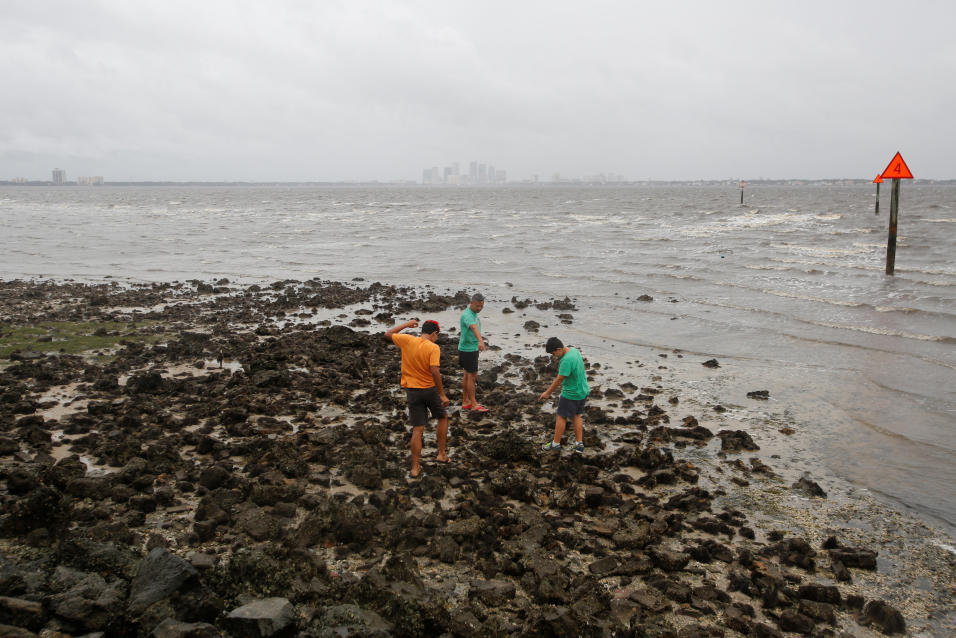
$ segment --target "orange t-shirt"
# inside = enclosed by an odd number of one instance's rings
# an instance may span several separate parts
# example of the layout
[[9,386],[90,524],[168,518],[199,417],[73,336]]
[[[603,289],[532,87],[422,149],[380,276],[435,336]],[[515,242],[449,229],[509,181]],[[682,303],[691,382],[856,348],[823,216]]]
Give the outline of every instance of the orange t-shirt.
[[424,338],[400,333],[392,334],[393,343],[400,348],[402,354],[401,367],[401,386],[407,388],[430,388],[436,386],[431,373],[431,366],[438,366],[440,359],[440,349],[438,345]]

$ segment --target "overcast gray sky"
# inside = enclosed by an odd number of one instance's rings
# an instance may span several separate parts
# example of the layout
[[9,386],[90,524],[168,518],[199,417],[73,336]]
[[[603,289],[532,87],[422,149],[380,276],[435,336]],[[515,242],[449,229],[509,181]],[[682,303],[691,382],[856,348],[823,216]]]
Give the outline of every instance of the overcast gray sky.
[[423,168],[478,160],[508,171],[509,179],[614,172],[631,179],[873,177],[899,150],[917,178],[956,178],[956,3],[950,1],[599,1],[396,1],[34,0],[4,3],[0,21],[0,180],[18,176],[47,179],[53,167],[66,168],[68,176],[103,175],[108,180],[419,180]]

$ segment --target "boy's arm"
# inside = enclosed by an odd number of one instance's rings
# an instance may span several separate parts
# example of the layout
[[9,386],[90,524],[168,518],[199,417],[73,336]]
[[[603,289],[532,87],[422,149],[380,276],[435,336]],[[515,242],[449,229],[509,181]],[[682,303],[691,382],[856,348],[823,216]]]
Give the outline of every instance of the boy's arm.
[[558,374],[548,389],[537,398],[542,401],[545,400],[559,387],[566,377]]
[[392,336],[397,333],[407,328],[414,328],[419,325],[417,320],[411,320],[401,324],[393,327],[388,330],[384,333],[384,337],[388,342],[393,343]]
[[485,343],[476,324],[471,324],[469,327],[474,334],[478,341],[478,347],[479,351],[484,351],[486,348]]
[[430,366],[432,378],[438,391],[443,405],[447,405],[450,403],[450,399],[446,396],[444,392],[441,374],[440,373],[439,366]]

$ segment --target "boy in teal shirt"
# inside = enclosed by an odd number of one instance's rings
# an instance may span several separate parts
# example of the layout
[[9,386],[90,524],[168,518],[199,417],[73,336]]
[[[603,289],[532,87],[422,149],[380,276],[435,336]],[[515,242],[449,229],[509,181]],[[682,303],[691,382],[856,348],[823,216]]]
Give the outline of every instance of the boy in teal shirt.
[[562,390],[556,412],[555,427],[553,437],[544,447],[545,451],[559,449],[566,428],[567,420],[571,418],[575,438],[574,451],[580,453],[584,452],[582,414],[590,391],[586,376],[582,354],[575,348],[564,346],[560,339],[551,336],[546,343],[546,352],[559,362],[558,374],[548,389],[539,396],[539,400],[543,401],[550,397],[560,384]]
[[462,313],[460,318],[459,365],[463,368],[464,372],[462,395],[462,409],[483,412],[487,412],[487,408],[477,403],[475,392],[477,376],[479,351],[484,351],[486,347],[481,331],[481,322],[478,316],[484,305],[484,296],[480,293],[475,293],[471,298],[469,305]]

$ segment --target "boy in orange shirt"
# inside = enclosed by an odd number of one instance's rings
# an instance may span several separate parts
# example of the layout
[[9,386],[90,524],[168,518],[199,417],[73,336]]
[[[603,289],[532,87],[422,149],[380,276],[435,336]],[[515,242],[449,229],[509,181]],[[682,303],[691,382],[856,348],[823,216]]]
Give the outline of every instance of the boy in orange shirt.
[[436,342],[440,328],[436,321],[428,320],[423,323],[420,337],[400,333],[407,328],[416,328],[419,324],[417,320],[411,320],[386,331],[385,338],[401,349],[401,386],[406,389],[409,417],[412,428],[410,478],[416,478],[421,475],[420,459],[423,435],[429,412],[438,422],[436,434],[438,451],[437,458],[438,462],[449,462],[446,450],[448,420],[445,408],[450,402],[444,392],[439,368],[440,350]]

